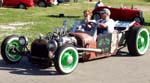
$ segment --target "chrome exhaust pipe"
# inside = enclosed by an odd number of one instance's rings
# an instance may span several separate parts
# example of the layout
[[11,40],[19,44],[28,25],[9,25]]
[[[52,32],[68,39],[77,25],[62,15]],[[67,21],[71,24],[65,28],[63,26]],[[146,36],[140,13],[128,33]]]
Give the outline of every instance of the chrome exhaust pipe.
[[79,51],[84,51],[95,52],[102,53],[102,49],[89,48],[75,48]]

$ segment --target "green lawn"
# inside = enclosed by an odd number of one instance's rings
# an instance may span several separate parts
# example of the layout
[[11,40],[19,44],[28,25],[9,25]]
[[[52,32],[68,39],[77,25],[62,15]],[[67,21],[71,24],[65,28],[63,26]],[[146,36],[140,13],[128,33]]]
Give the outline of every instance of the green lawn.
[[[22,35],[26,35],[28,36],[30,40],[32,40],[36,37],[38,37],[38,34],[41,33],[45,35],[46,33],[51,31],[55,28],[57,27],[61,27],[62,25],[63,20],[68,20],[69,24],[70,22],[70,27],[72,23],[73,25],[73,20],[78,20],[82,19],[82,14],[83,10],[87,9],[91,9],[91,11],[94,7],[94,3],[88,3],[87,0],[79,0],[80,2],[76,4],[72,2],[69,3],[64,5],[62,4],[58,6],[49,7],[45,8],[36,7],[30,8],[27,10],[20,9],[6,8],[0,8],[0,25],[7,25],[11,23],[20,22],[33,22],[33,24],[30,24],[23,26],[20,27],[20,26],[15,30],[0,30],[1,35],[0,36],[0,43],[3,39],[3,38],[10,34]],[[109,5],[113,7],[120,7],[121,4],[126,4],[129,8],[132,4],[135,5],[144,5],[142,6],[148,5],[146,6],[150,5],[150,3],[149,2],[145,2],[142,0],[107,0],[103,0],[103,1],[105,5]],[[150,12],[144,12],[144,16],[146,21],[146,24],[145,24],[147,28],[150,28],[150,16],[149,14]],[[66,17],[64,18],[60,18],[54,17],[60,13],[64,13]]]

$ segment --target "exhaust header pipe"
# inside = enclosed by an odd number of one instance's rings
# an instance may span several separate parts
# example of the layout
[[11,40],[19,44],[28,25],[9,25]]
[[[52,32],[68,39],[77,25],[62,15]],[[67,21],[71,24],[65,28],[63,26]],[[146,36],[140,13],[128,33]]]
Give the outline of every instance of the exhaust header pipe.
[[102,53],[102,49],[98,49],[90,48],[75,48],[79,51],[84,51],[95,52]]

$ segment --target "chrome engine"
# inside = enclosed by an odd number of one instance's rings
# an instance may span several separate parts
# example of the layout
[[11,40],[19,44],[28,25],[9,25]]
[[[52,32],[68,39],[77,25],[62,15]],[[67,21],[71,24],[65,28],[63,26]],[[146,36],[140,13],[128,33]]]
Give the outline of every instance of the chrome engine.
[[67,36],[63,36],[65,37],[61,37],[58,41],[60,47],[61,46],[67,43],[72,44],[77,44],[77,41],[75,37]]
[[48,65],[51,64],[51,58],[52,60],[55,56],[55,53],[59,47],[60,47],[65,44],[77,44],[77,41],[75,37],[68,34],[67,29],[63,28],[59,28],[61,29],[57,29],[53,32],[48,33],[45,38],[42,38],[40,34],[40,37],[32,42],[31,49],[31,55],[29,59],[30,59],[30,60],[33,64],[44,65],[46,67],[50,66]]

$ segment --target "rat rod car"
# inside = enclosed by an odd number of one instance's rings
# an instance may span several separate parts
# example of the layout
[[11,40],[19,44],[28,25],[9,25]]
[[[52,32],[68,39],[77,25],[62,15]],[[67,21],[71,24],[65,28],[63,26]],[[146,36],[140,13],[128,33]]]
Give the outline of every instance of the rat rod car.
[[78,22],[75,22],[73,27],[71,28],[73,29],[67,29],[66,26],[66,22],[64,22],[65,25],[61,28],[57,28],[54,32],[50,32],[44,37],[40,36],[32,42],[30,51],[27,47],[28,43],[27,39],[28,40],[26,36],[21,36],[11,35],[5,38],[1,45],[1,54],[4,60],[9,63],[16,63],[20,61],[25,54],[28,57],[29,61],[37,66],[44,68],[50,67],[53,63],[57,71],[61,74],[67,74],[73,72],[77,66],[79,59],[81,59],[84,61],[105,57],[113,55],[115,55],[119,50],[127,45],[128,49],[131,54],[131,56],[137,56],[144,55],[147,50],[149,46],[149,34],[148,30],[139,24],[134,21],[130,22],[126,21],[117,21],[115,27],[115,32],[106,34],[97,33],[97,27],[98,27],[96,22],[89,22],[89,23],[93,28],[87,30],[83,28],[84,27],[78,25]]
[[135,9],[132,7],[131,9],[127,8],[114,8],[106,6],[101,6],[103,7],[98,7],[93,10],[93,17],[92,15],[93,19],[99,19],[100,17],[99,11],[100,11],[104,8],[108,8],[111,12],[111,16],[109,16],[115,20],[128,21],[135,21],[141,23],[139,24],[144,24],[144,20],[143,13],[141,10]]

